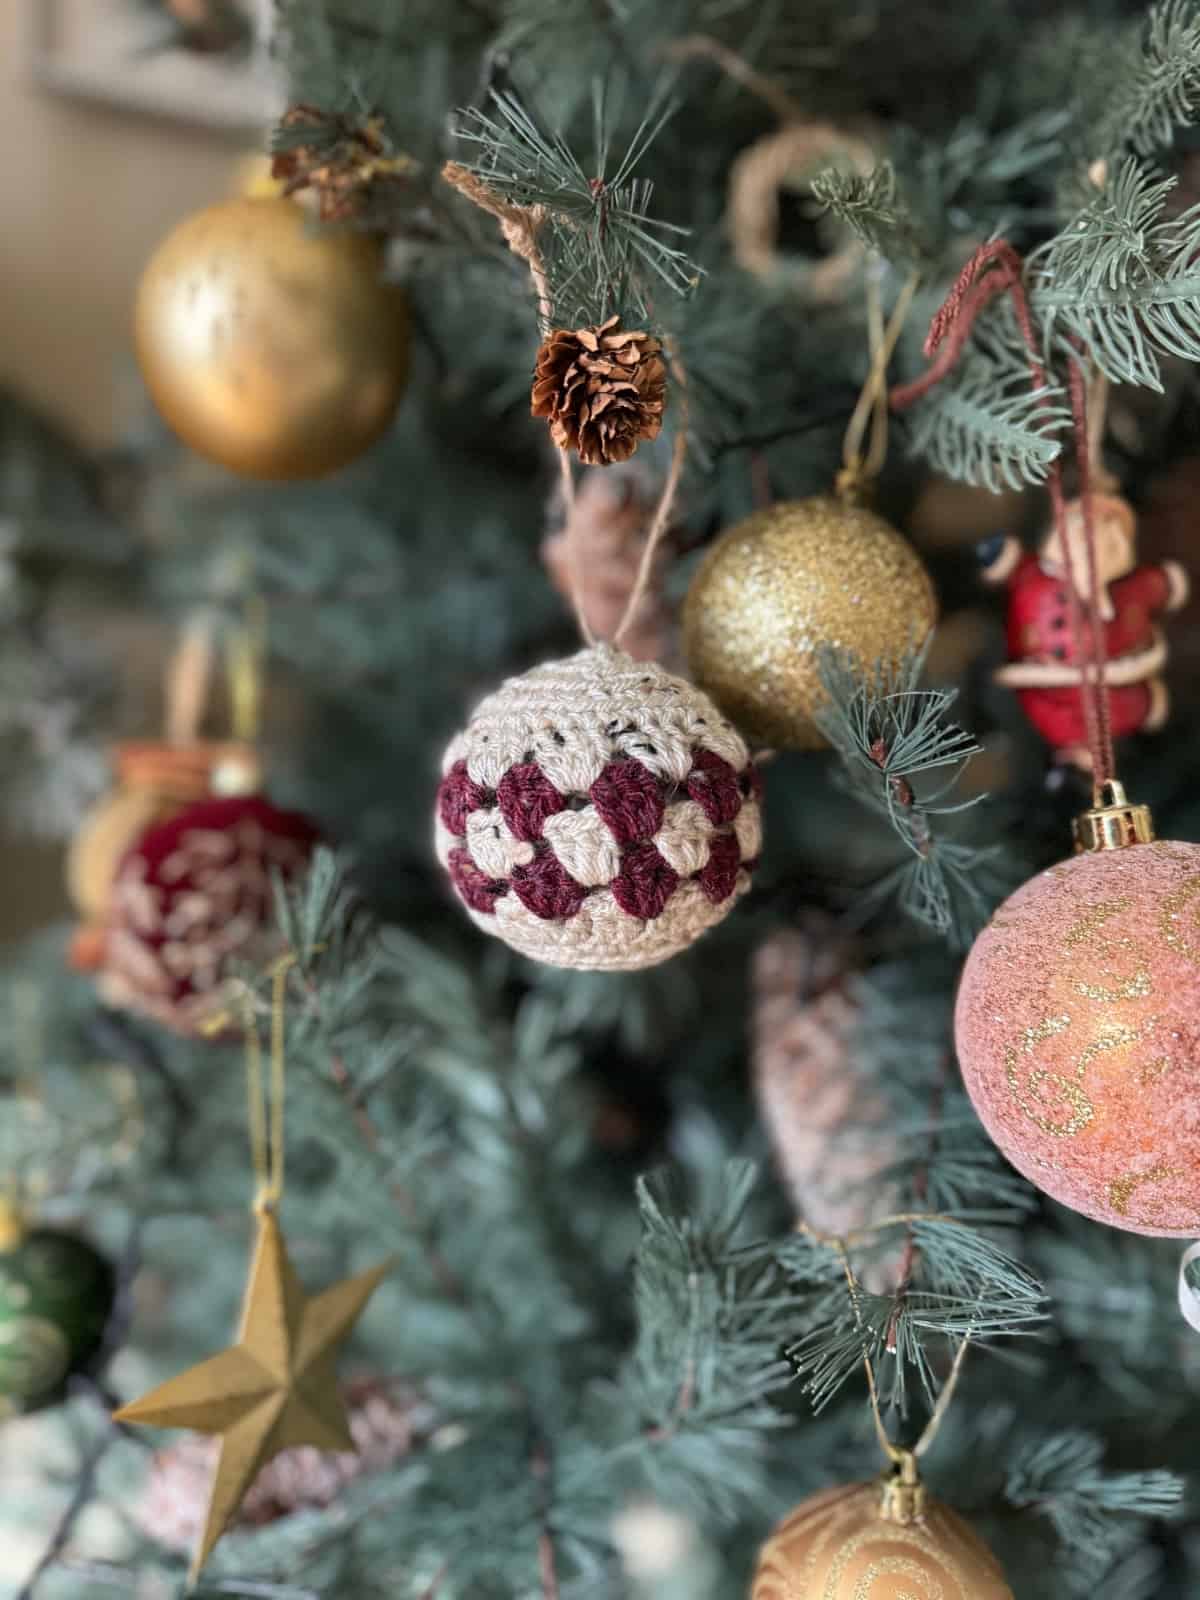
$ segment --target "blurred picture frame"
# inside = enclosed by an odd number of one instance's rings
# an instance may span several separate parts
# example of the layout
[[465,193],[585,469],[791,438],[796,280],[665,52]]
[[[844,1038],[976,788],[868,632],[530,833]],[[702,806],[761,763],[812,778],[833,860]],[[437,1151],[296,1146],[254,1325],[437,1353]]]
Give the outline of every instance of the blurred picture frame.
[[190,48],[188,32],[172,19],[203,15],[202,4],[157,7],[142,0],[26,0],[30,63],[34,81],[49,92],[134,113],[233,132],[258,131],[282,111],[284,96],[270,57],[271,0],[222,0],[232,13],[236,4],[247,26],[244,45],[230,52],[205,47],[204,35],[196,34]]

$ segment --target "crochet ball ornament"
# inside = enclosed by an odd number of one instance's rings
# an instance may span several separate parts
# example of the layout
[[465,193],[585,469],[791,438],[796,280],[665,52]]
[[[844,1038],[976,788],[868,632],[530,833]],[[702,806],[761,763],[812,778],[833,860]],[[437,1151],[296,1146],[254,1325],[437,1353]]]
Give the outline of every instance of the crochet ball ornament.
[[84,1366],[100,1347],[115,1297],[115,1277],[109,1264],[86,1240],[64,1230],[37,1227],[25,1232],[7,1213],[0,1212],[0,1418],[49,1405],[62,1397],[67,1378]]
[[1200,1056],[1200,845],[1165,841],[1086,851],[1037,876],[1008,898],[976,941],[964,967],[954,1020],[958,1053],[967,1090],[990,1136],[1019,1171],[1058,1201],[1094,1219],[1137,1233],[1166,1236],[1200,1233],[1200,1104],[1195,1093],[1195,1065]]
[[67,889],[81,917],[70,951],[71,964],[78,970],[93,970],[103,959],[104,930],[113,882],[124,856],[152,823],[162,820],[210,792],[241,793],[257,787],[258,763],[248,745],[199,742],[180,745],[157,741],[130,741],[117,746],[114,758],[118,786],[98,802],[81,825],[68,850],[66,866]]
[[532,959],[563,967],[624,970],[646,968],[680,951],[726,916],[748,884],[761,847],[759,782],[744,741],[702,692],[660,667],[601,644],[511,679],[480,705],[468,727],[447,748],[437,803],[437,850],[474,922]]
[[724,533],[710,550],[692,579],[683,610],[684,647],[693,678],[752,741],[773,747],[814,748],[827,743],[813,718],[828,699],[818,672],[821,646],[850,652],[868,667],[897,665],[909,649],[921,646],[936,622],[937,606],[932,584],[918,556],[899,532],[877,514],[847,499],[831,495],[770,505]]
[[913,1503],[893,1508],[890,1484],[867,1482],[824,1491],[805,1501],[778,1526],[763,1548],[751,1591],[751,1600],[1014,1600],[995,1557],[960,1516],[916,1487]]
[[304,872],[319,836],[311,821],[299,814],[282,811],[259,794],[203,799],[148,829],[124,858],[113,886],[105,942],[101,989],[110,1002],[149,1014],[180,1033],[196,1033],[217,1007],[220,985],[241,965],[259,965],[273,954],[273,873],[286,880]]
[[270,481],[324,476],[356,459],[388,428],[399,402],[407,376],[409,341],[407,304],[400,290],[382,281],[382,254],[376,242],[362,234],[316,232],[304,209],[286,199],[257,197],[228,200],[188,217],[162,243],[144,270],[136,301],[135,338],[139,364],[152,398],[168,424],[192,449],[235,472]]

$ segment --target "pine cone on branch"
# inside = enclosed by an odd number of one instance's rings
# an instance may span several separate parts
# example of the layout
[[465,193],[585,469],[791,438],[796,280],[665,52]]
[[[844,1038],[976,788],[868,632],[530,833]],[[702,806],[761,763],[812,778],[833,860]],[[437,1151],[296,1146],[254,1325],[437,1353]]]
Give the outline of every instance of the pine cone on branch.
[[165,0],[166,11],[181,32],[179,42],[184,49],[199,54],[224,54],[246,45],[250,36],[250,24],[244,9],[231,0]]
[[544,340],[538,354],[531,404],[532,415],[548,419],[552,438],[560,448],[574,450],[586,465],[604,465],[627,460],[642,442],[657,437],[661,429],[666,398],[666,366],[659,341],[647,332],[621,329],[616,314],[598,326],[553,330]]
[[383,214],[416,167],[409,156],[392,154],[383,117],[375,114],[357,122],[346,116],[327,113],[310,104],[295,104],[284,114],[279,127],[286,140],[306,129],[310,136],[300,142],[287,142],[273,154],[271,176],[283,182],[285,196],[310,188],[316,197],[318,215],[322,221],[367,220]]
[[[541,546],[541,557],[553,584],[569,600],[577,573],[580,606],[589,625],[598,638],[611,639],[616,633],[634,586],[645,540],[659,490],[653,474],[632,463],[605,470],[593,468],[580,475],[569,517],[547,534]],[[645,594],[622,640],[622,646],[634,659],[664,661],[672,647],[672,613],[662,594],[663,559],[657,559]],[[659,548],[665,558],[665,544]]]
[[[241,1529],[262,1527],[299,1512],[333,1505],[344,1488],[359,1477],[393,1467],[430,1434],[433,1418],[429,1406],[414,1394],[369,1377],[341,1385],[355,1451],[350,1453],[325,1452],[306,1446],[285,1450],[260,1471],[243,1498],[233,1525]],[[129,1505],[133,1521],[147,1535],[165,1547],[183,1553],[193,1549],[204,1525],[214,1466],[221,1445],[216,1438],[190,1434],[154,1454],[142,1492]]]
[[[847,981],[846,953],[819,927],[808,931],[786,928],[761,944],[754,958],[752,1025],[754,1088],[781,1175],[801,1218],[820,1233],[843,1236],[891,1212],[897,1196],[879,1179],[898,1154],[886,1104],[855,1069],[853,1056],[859,1009]],[[871,1262],[862,1279],[868,1288],[879,1293],[896,1283],[896,1258]]]

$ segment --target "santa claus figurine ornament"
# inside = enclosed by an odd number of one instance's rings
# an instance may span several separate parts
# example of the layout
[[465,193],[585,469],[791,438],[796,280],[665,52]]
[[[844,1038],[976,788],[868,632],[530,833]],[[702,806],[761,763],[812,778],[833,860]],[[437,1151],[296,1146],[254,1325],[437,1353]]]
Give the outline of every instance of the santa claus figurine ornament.
[[1081,659],[1072,622],[1072,583],[1086,638],[1098,620],[1103,644],[1112,735],[1118,737],[1162,727],[1168,712],[1168,692],[1161,675],[1167,659],[1166,641],[1154,618],[1184,605],[1190,588],[1187,574],[1177,562],[1138,565],[1136,555],[1136,519],[1130,504],[1116,494],[1091,495],[1099,601],[1098,617],[1093,617],[1082,502],[1076,498],[1065,505],[1061,528],[1053,525],[1035,553],[1027,551],[1012,537],[981,546],[985,582],[1007,585],[1009,596],[1007,626],[1008,662],[997,670],[995,679],[1013,689],[1028,719],[1053,749],[1056,762],[1091,771],[1082,687],[1086,663]]

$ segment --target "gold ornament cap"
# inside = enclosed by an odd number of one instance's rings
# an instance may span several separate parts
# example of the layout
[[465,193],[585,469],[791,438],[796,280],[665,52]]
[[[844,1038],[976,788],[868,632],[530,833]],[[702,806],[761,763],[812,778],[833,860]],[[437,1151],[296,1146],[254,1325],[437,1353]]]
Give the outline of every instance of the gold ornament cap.
[[257,794],[262,789],[263,777],[262,762],[257,751],[247,743],[231,741],[216,753],[210,775],[210,789],[213,794],[225,797]]
[[1156,838],[1151,811],[1146,805],[1129,803],[1122,783],[1114,779],[1097,786],[1092,807],[1075,818],[1073,826],[1076,853],[1124,848],[1134,844],[1151,842]]
[[902,1451],[889,1471],[881,1480],[880,1516],[885,1521],[906,1526],[923,1519],[926,1505],[926,1490],[920,1479],[916,1457],[910,1451]]
[[187,805],[210,794],[255,793],[262,785],[261,757],[250,743],[236,740],[218,741],[194,740],[182,745],[166,741],[138,740],[118,744],[114,757],[119,780],[123,788],[153,792],[174,805]]
[[0,1198],[0,1254],[10,1253],[18,1248],[26,1237],[27,1231],[26,1219],[19,1207],[12,1201]]

